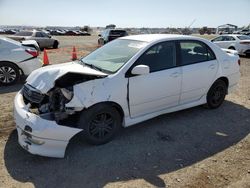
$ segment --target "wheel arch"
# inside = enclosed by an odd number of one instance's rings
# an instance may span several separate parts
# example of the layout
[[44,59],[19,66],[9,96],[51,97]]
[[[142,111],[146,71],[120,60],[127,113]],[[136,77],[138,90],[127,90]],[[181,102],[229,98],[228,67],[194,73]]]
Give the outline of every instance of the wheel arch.
[[104,104],[109,105],[113,107],[117,110],[121,117],[122,122],[124,118],[124,111],[121,106],[117,103],[112,101],[102,101],[104,102],[99,102],[92,105],[87,108],[86,111],[89,107],[90,108],[94,106]]
[[221,81],[225,82],[227,88],[227,92],[228,94],[229,80],[227,77],[223,76],[222,76],[218,78],[213,82],[212,86],[217,80],[223,80]]
[[23,74],[23,70],[15,63],[8,61],[2,60],[4,61],[0,61],[0,65],[2,63],[8,63],[14,65],[17,69],[21,71],[21,74]]

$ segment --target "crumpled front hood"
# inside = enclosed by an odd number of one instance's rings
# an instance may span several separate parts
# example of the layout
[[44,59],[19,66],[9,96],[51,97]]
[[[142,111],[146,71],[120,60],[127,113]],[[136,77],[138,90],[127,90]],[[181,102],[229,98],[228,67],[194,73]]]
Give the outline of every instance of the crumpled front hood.
[[91,67],[85,66],[76,62],[70,62],[68,63],[59,64],[55,65],[51,65],[44,67],[38,69],[34,71],[28,76],[27,80],[26,80],[28,84],[35,88],[39,90],[43,93],[47,93],[52,87],[53,89],[56,80],[67,73],[77,73],[85,75],[107,76],[105,75],[108,75],[102,72],[89,68]]

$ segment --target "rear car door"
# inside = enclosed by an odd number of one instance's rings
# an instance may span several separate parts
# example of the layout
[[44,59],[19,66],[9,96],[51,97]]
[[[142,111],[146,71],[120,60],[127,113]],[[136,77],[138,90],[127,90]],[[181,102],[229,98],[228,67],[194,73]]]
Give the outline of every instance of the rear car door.
[[34,35],[33,38],[35,40],[38,42],[40,48],[50,47],[51,45],[50,38],[45,36],[42,32],[36,32],[32,35]]
[[218,63],[215,55],[211,48],[210,48],[204,43],[200,41],[192,40],[184,40],[179,42],[179,48],[181,56],[181,65],[183,77],[182,82],[181,95],[180,100],[180,104],[183,104],[196,101],[206,94],[214,79],[218,70]]
[[220,36],[216,38],[211,41],[220,47],[220,48],[224,48],[224,41],[223,43],[224,37],[222,36]]
[[146,75],[129,75],[129,84],[128,88],[129,96],[129,100],[130,114],[132,118],[155,112],[174,106],[178,105],[179,101],[181,86],[181,80],[182,76],[181,72],[181,68],[177,66],[176,55],[176,46],[175,42],[163,42],[155,45],[148,49],[134,64],[128,72],[129,74],[134,66],[139,65],[147,65],[150,69],[150,73]]

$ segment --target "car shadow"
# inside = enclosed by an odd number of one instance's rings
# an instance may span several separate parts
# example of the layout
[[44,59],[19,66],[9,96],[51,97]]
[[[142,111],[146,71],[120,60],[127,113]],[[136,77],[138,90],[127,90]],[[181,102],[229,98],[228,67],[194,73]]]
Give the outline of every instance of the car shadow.
[[58,159],[42,157],[32,155],[25,151],[18,145],[16,131],[12,132],[7,141],[4,152],[4,159],[6,167],[11,177],[20,182],[32,182],[36,188],[49,187],[102,187],[113,182],[137,179],[142,179],[157,187],[166,187],[165,183],[159,176],[191,165],[222,151],[238,142],[248,135],[250,131],[249,122],[246,121],[249,118],[250,110],[238,104],[233,103],[229,101],[226,101],[219,109],[209,110],[202,107],[197,107],[181,111],[160,116],[131,127],[122,130],[113,141],[107,144],[99,146],[91,146],[84,143],[80,142],[78,137],[74,138],[69,145],[64,159]]
[[23,86],[25,82],[25,79],[20,80],[18,83],[17,83],[14,85],[6,86],[0,85],[0,94],[10,93],[12,92],[16,92],[20,90]]

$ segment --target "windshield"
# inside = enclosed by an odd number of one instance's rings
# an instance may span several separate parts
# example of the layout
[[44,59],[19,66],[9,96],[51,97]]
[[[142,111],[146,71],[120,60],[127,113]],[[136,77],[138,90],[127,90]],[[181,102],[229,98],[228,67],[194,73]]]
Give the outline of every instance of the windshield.
[[88,65],[90,65],[104,71],[113,73],[117,71],[120,68],[131,58],[142,48],[148,43],[145,42],[132,40],[118,39],[111,42],[96,50],[87,56],[81,59],[80,61]]
[[250,36],[242,35],[241,36],[237,36],[237,38],[239,38],[241,40],[250,40]]

